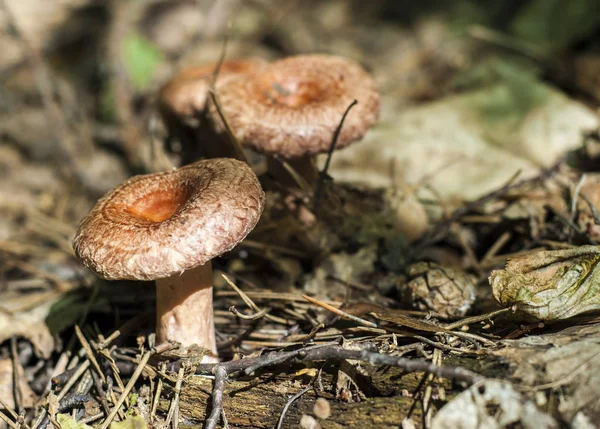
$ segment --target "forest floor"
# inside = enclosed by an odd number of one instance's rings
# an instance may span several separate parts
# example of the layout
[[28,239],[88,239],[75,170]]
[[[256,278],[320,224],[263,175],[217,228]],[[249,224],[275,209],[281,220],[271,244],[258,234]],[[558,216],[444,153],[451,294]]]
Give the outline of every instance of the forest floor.
[[[573,1],[563,10],[546,1],[476,3],[462,0],[449,7],[433,1],[420,6],[399,6],[395,2],[327,1],[114,1],[71,0],[49,2],[0,0],[0,427],[44,429],[50,425],[64,429],[157,427],[306,428],[594,428],[600,419],[600,246],[600,144],[598,106],[600,99],[600,20],[585,0]],[[245,151],[266,192],[266,206],[259,224],[237,248],[214,262],[214,309],[220,364],[201,363],[202,352],[172,344],[154,346],[155,287],[151,282],[101,281],[76,259],[71,242],[81,220],[101,196],[133,175],[171,169],[181,162],[182,144],[169,136],[157,110],[157,92],[179,69],[236,58],[259,57],[269,61],[295,54],[328,53],[355,60],[373,75],[381,95],[380,120],[361,142],[319,159],[318,191],[273,183],[262,156]],[[291,202],[312,220],[308,223],[289,207]]]

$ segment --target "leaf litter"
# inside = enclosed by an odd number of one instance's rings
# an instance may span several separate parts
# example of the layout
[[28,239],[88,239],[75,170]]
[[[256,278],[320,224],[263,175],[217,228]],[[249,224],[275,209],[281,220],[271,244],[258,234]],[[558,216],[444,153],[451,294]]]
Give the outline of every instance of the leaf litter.
[[[329,176],[323,173],[318,208],[312,207],[310,193],[269,188],[266,215],[245,243],[215,264],[215,320],[222,363],[201,364],[202,350],[155,344],[148,309],[154,300],[150,285],[111,284],[95,279],[73,259],[70,241],[78,221],[104,191],[136,172],[154,170],[178,159],[177,145],[162,145],[163,130],[142,125],[152,114],[150,98],[175,67],[155,46],[170,44],[143,30],[169,9],[190,7],[182,3],[166,6],[107,6],[112,14],[111,38],[110,53],[129,52],[125,69],[118,71],[119,58],[110,57],[111,75],[100,90],[84,96],[84,110],[75,97],[87,83],[66,79],[40,49],[38,30],[14,22],[25,68],[43,79],[21,76],[30,92],[24,95],[18,79],[0,88],[11,95],[0,103],[2,153],[0,199],[0,274],[3,288],[0,306],[0,417],[10,428],[128,428],[193,426],[216,427],[399,427],[591,427],[598,418],[598,330],[597,311],[598,213],[596,115],[584,102],[539,78],[546,64],[526,43],[515,46],[526,54],[517,59],[493,45],[507,40],[473,26],[467,38],[454,38],[443,20],[423,20],[412,33],[387,23],[375,33],[361,23],[345,42],[347,19],[355,13],[348,4],[334,2],[311,9],[296,5],[283,15],[259,1],[236,12],[245,19],[236,30],[254,50],[270,50],[273,37],[286,54],[327,46],[334,53],[351,56],[356,45],[380,81],[384,95],[383,122],[362,142],[333,156]],[[218,13],[232,14],[227,10],[193,10],[226,33],[227,24]],[[314,211],[314,223],[300,222],[288,209],[291,195],[295,205]],[[526,10],[515,18],[514,31],[520,35]],[[381,14],[376,7],[365,11],[364,19]],[[3,2],[2,14],[11,22],[10,8]],[[391,55],[399,50],[395,39],[410,55]],[[397,82],[399,66],[407,82]],[[327,401],[328,413],[315,411]],[[294,32],[281,23],[295,21]],[[233,40],[230,55],[241,50]],[[191,61],[181,49],[182,64]],[[79,1],[77,8],[93,7]],[[153,73],[142,73],[148,63]]]

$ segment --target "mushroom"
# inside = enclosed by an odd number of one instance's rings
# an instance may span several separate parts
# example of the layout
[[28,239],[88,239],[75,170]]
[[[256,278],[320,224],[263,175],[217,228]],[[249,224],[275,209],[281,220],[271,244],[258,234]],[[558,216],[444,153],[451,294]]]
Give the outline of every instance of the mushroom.
[[156,344],[175,340],[185,346],[196,344],[217,355],[213,321],[211,260],[230,250],[246,237],[258,221],[264,207],[264,194],[256,176],[247,164],[237,160],[224,158],[200,161],[172,171],[134,177],[105,195],[82,221],[76,234],[73,245],[77,257],[100,277],[110,280],[156,280]]
[[[241,144],[264,154],[285,159],[312,186],[317,176],[312,157],[328,151],[335,131],[345,110],[356,99],[359,104],[347,116],[337,142],[338,150],[363,137],[369,128],[377,121],[379,112],[379,96],[372,77],[357,64],[341,57],[325,55],[302,55],[279,60],[243,77],[223,82],[218,89],[223,112],[234,134]],[[215,108],[211,106],[210,115],[218,132],[225,132],[225,127]],[[288,183],[275,168],[277,163],[270,161],[270,171]]]
[[[169,135],[177,138],[182,145],[183,157],[183,163],[189,162],[201,156],[210,157],[230,156],[231,152],[227,149],[227,141],[209,145],[201,142],[215,140],[215,136],[210,134],[211,130],[205,126],[205,118],[204,114],[208,99],[211,82],[217,64],[212,64],[186,69],[176,75],[160,89],[158,96],[158,110],[168,130]],[[216,83],[217,87],[244,74],[251,73],[261,69],[266,65],[266,61],[258,58],[250,58],[246,59],[234,60],[222,62]]]

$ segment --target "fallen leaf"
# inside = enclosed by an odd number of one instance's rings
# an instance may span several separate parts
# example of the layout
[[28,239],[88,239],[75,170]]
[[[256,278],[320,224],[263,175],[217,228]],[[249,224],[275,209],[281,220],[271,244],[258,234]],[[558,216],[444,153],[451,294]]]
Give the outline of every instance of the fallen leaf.
[[78,422],[71,416],[66,414],[56,414],[56,418],[62,429],[93,429],[92,427],[84,423]]
[[45,319],[49,312],[52,302],[47,302],[41,305],[26,311],[21,311],[13,313],[6,313],[0,310],[0,343],[1,343],[15,336],[24,338],[30,341],[34,347],[37,356],[48,359],[54,347],[54,339],[45,323]]
[[540,335],[532,335],[516,340],[505,340],[501,342],[504,347],[492,352],[494,356],[502,357],[504,362],[509,364],[514,379],[518,380],[521,390],[533,392],[545,392],[560,391],[558,398],[557,411],[565,422],[570,422],[574,425],[575,420],[589,420],[593,422],[600,422],[600,412],[596,405],[600,400],[600,323],[595,323],[587,326],[572,326],[557,332]]
[[[11,359],[2,359],[0,362],[0,400],[13,410],[15,407],[14,394],[14,386],[13,379],[14,373],[13,364]],[[19,377],[19,388],[21,392],[23,407],[30,408],[34,406],[37,399],[35,394],[31,389],[26,380],[26,378],[21,365],[18,365],[17,370]]]
[[147,429],[147,424],[145,420],[140,416],[128,416],[125,420],[118,422],[114,422],[110,425],[110,429]]
[[[536,74],[503,60],[489,63],[496,81],[485,82],[469,91],[405,110],[382,112],[383,121],[368,134],[364,140],[335,153],[329,172],[336,180],[359,183],[385,188],[426,183],[433,193],[420,188],[418,197],[440,199],[451,202],[477,198],[501,187],[519,170],[523,179],[538,174],[538,165],[551,166],[566,153],[581,145],[583,132],[596,128],[599,122],[595,112],[541,81]],[[383,109],[394,109],[393,104],[383,96]]]
[[542,251],[509,259],[504,270],[493,271],[489,279],[495,299],[501,304],[507,306],[515,305],[517,310],[540,320],[552,320],[568,318],[578,314],[600,308],[600,246],[581,246],[573,249],[546,251]]
[[432,422],[432,429],[499,429],[509,427],[522,427],[526,429],[554,429],[559,427],[558,423],[549,415],[539,410],[534,403],[515,390],[510,383],[491,379],[473,386],[461,393],[443,407],[435,416]]

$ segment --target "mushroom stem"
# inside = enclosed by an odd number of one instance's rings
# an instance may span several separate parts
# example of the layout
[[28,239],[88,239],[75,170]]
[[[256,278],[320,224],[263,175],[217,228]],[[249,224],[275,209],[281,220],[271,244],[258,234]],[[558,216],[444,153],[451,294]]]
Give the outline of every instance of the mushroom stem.
[[169,340],[178,342],[185,346],[194,344],[207,349],[216,357],[217,353],[214,326],[212,300],[212,272],[211,263],[208,262],[182,274],[156,280],[157,317],[156,322],[156,343],[159,344]]
[[[306,181],[309,186],[314,190],[318,176],[318,171],[313,160],[310,156],[305,155],[297,158],[287,159],[284,161]],[[267,167],[270,174],[274,177],[282,184],[289,187],[298,188],[298,184],[290,174],[282,163],[270,156],[267,156]]]

